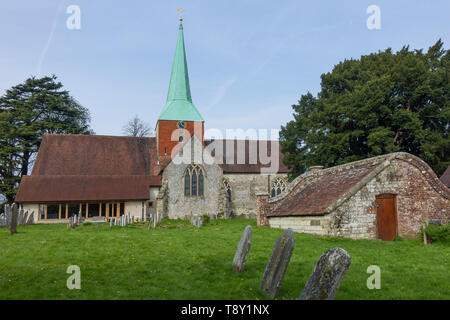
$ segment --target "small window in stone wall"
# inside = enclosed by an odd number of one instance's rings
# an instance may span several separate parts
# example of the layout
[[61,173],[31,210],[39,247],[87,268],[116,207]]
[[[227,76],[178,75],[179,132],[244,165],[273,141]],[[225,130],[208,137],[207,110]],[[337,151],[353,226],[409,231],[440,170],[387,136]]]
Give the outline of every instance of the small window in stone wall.
[[320,220],[311,220],[310,222],[310,226],[320,226]]
[[227,194],[227,198],[231,203],[231,186],[228,180],[224,179],[223,182],[223,186]]
[[274,197],[282,193],[286,188],[286,183],[284,179],[280,178],[276,178],[272,183],[271,190],[271,197]]

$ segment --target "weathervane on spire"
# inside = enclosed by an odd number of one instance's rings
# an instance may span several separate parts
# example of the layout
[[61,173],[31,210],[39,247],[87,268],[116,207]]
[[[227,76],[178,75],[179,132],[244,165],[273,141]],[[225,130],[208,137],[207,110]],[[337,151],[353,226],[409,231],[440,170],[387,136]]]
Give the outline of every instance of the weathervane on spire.
[[183,20],[182,14],[184,10],[182,8],[178,8],[177,11],[179,12],[180,18],[179,19],[181,23]]

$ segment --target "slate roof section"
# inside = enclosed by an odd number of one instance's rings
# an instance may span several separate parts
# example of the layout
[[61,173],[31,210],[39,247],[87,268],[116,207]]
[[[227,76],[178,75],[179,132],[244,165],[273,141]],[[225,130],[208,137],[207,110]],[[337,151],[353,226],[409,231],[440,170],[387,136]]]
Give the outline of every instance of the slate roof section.
[[161,186],[161,180],[159,176],[132,175],[124,176],[99,175],[93,176],[67,175],[63,176],[39,175],[37,176],[24,176],[21,181],[20,187],[16,196],[15,202],[31,202],[35,203],[40,202],[99,201],[114,200],[144,200],[149,199],[149,186]]
[[443,174],[440,179],[444,185],[446,185],[449,189],[450,187],[450,165]]

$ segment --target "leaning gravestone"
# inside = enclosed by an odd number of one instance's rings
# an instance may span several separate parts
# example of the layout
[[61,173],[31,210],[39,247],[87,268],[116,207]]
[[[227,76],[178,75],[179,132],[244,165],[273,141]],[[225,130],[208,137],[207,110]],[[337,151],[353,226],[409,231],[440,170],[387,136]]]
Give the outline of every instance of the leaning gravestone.
[[289,228],[280,236],[274,246],[263,276],[260,286],[261,291],[262,291],[270,297],[273,298],[278,294],[279,290],[290,260],[294,247],[294,232]]
[[21,224],[24,225],[25,225],[28,218],[29,213],[27,212],[29,211],[25,211],[24,215],[23,213]]
[[251,226],[247,226],[244,231],[238,244],[233,261],[232,266],[234,271],[238,273],[242,272],[245,266],[246,261],[247,259],[251,244],[252,232],[252,228]]
[[322,254],[318,261],[303,290],[300,295],[299,300],[333,300],[346,273],[351,263],[350,255],[343,249],[339,248],[333,248]]
[[10,219],[9,224],[9,234],[12,234],[17,233],[18,212],[18,208],[16,203],[14,203],[11,207]]

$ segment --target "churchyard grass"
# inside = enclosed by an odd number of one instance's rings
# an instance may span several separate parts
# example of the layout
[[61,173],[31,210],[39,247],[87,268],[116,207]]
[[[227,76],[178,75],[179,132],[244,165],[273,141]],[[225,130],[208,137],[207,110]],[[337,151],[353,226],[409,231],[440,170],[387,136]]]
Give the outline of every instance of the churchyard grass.
[[[162,226],[148,230],[146,226],[136,224],[123,227],[111,227],[107,223],[86,225],[70,229],[64,224],[45,224],[18,226],[16,235],[9,235],[7,228],[0,229],[0,299],[246,299],[255,300],[268,298],[258,289],[271,251],[282,230],[256,227],[256,221],[243,219],[225,220],[213,220],[200,228],[193,227],[188,221],[162,219]],[[294,299],[298,298],[321,254],[333,247],[341,247],[351,255],[351,264],[335,299],[450,299],[449,261],[450,245],[435,243],[425,246],[421,240],[404,240],[388,242],[329,238],[295,233],[295,247],[277,299]],[[251,249],[243,272],[239,274],[233,272],[232,263],[236,248],[243,231],[248,224],[253,227]],[[81,269],[81,290],[69,290],[65,284],[69,276],[66,272],[69,265],[78,265]],[[366,271],[369,265],[378,265],[381,270],[381,289],[367,289],[366,282],[370,275]]]

